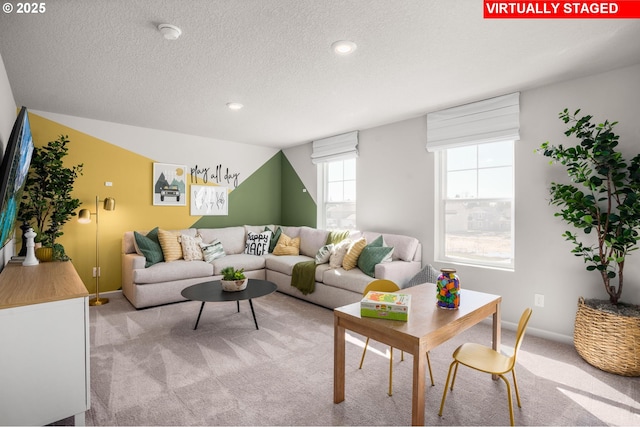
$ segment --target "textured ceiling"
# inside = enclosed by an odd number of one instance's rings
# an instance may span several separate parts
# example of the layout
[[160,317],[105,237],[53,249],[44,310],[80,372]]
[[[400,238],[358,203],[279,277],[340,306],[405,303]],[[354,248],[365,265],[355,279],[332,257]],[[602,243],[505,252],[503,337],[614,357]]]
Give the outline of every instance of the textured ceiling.
[[[44,14],[0,14],[0,50],[16,102],[31,109],[226,140],[281,148],[357,129],[363,129],[416,116],[441,108],[616,68],[640,62],[640,20],[483,20],[482,0],[55,0],[47,2]],[[350,39],[359,45],[353,56],[338,57],[329,50],[332,41]],[[165,40],[155,27],[162,22],[179,26],[184,34],[176,41]],[[242,102],[245,108],[235,112],[225,108],[228,101]]]

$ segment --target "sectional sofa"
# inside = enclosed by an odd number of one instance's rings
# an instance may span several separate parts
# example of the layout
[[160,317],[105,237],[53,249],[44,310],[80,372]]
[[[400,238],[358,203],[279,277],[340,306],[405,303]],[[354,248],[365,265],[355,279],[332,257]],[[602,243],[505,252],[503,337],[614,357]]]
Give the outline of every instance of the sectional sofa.
[[[265,226],[242,226],[218,228],[193,228],[170,231],[177,236],[199,237],[205,245],[216,241],[224,250],[225,255],[210,262],[200,260],[188,261],[178,255],[176,260],[158,262],[147,267],[148,261],[137,246],[133,230],[125,232],[122,243],[122,292],[135,308],[141,308],[182,301],[181,291],[188,286],[210,280],[221,279],[221,270],[228,266],[243,268],[247,278],[265,279],[277,284],[278,291],[331,309],[343,305],[359,301],[367,284],[376,279],[388,279],[402,285],[410,280],[421,268],[421,243],[415,238],[401,235],[373,232],[351,231],[347,239],[352,242],[383,242],[384,246],[393,248],[388,259],[373,266],[372,275],[366,274],[358,267],[348,269],[326,263],[316,265],[314,291],[306,293],[291,285],[294,266],[303,261],[314,261],[327,242],[330,232],[309,227]],[[256,255],[245,253],[250,232],[254,234],[265,232],[265,227],[274,232],[280,230],[282,235],[298,241],[299,254],[287,255],[276,255],[272,253]]]

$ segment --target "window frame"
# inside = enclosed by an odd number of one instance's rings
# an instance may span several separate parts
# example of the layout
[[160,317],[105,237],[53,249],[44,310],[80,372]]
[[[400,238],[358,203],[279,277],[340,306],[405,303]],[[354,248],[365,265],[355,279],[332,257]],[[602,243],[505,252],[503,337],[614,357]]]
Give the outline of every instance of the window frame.
[[[453,147],[436,151],[435,172],[435,183],[436,187],[434,193],[435,200],[434,243],[434,255],[435,261],[453,264],[474,266],[482,268],[499,269],[509,271],[515,271],[515,201],[516,197],[515,190],[515,140],[508,139],[500,142],[511,142],[512,146],[511,165],[511,198],[499,197],[477,197],[465,199],[461,198],[447,198],[447,151],[459,147]],[[464,201],[466,200],[476,202],[501,202],[510,201],[511,205],[510,212],[510,230],[511,256],[509,262],[484,260],[476,260],[464,257],[451,256],[446,253],[447,228],[446,219],[446,209],[448,201]],[[475,172],[490,168],[479,167],[479,162],[476,158]],[[484,143],[471,143],[467,146],[480,146]]]
[[[353,157],[354,158],[341,159],[319,163],[317,168],[318,196],[317,222],[321,229],[328,229],[327,224],[327,204],[354,204],[355,208],[357,201],[357,158]],[[333,202],[328,201],[329,175],[329,168],[332,163],[342,162],[344,166],[344,161],[354,160],[354,179],[344,179],[344,174],[341,182],[352,181],[354,182],[355,192],[355,201],[347,201]],[[356,222],[354,219],[353,227],[339,227],[339,229],[356,229]],[[354,215],[356,215],[356,209],[354,209]]]

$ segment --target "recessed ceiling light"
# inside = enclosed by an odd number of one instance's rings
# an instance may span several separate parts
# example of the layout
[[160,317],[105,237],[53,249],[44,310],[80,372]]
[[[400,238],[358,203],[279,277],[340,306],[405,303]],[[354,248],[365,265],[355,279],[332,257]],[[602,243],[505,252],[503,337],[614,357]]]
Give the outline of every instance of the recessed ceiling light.
[[334,52],[339,55],[348,55],[352,53],[357,49],[357,45],[353,42],[345,40],[341,40],[333,43],[331,47]]
[[163,34],[164,38],[168,40],[175,40],[179,38],[182,32],[181,29],[176,26],[169,24],[159,24],[158,27],[159,31]]
[[226,104],[229,109],[234,110],[240,110],[242,107],[243,109],[243,104],[236,102],[230,102]]

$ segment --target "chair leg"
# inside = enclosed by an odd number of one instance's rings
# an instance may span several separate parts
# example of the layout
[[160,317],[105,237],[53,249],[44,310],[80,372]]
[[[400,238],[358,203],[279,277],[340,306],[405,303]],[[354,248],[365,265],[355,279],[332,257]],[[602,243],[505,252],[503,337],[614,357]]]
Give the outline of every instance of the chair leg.
[[518,407],[521,407],[521,405],[519,393],[516,376],[515,370],[515,366],[512,370],[512,374],[514,383],[515,392],[516,394]]
[[460,364],[456,363],[455,369],[454,371],[452,380],[450,389],[453,390],[454,385],[457,374],[458,366]]
[[514,426],[514,418],[512,401],[511,388],[509,383],[507,379],[501,374],[500,373],[499,377],[505,382],[507,390],[508,400],[509,410],[510,420],[511,426]]
[[363,351],[359,367],[360,370],[362,367],[366,352],[369,341],[369,338],[367,337]]
[[404,352],[405,351],[401,350],[401,361],[404,361]]
[[389,386],[388,395],[392,397],[392,387],[393,367],[393,347],[390,347],[390,353],[389,372]]
[[431,381],[431,385],[433,386],[435,385],[433,377],[432,370],[430,362],[429,352],[427,352],[426,355],[429,372]]
[[443,395],[438,416],[442,416],[444,406],[448,388],[449,382],[451,378],[452,369],[456,366],[456,371],[458,363],[455,359],[451,364],[449,368],[446,383],[444,388]]

